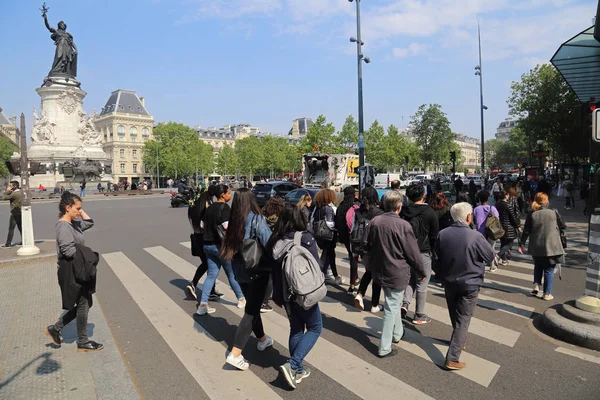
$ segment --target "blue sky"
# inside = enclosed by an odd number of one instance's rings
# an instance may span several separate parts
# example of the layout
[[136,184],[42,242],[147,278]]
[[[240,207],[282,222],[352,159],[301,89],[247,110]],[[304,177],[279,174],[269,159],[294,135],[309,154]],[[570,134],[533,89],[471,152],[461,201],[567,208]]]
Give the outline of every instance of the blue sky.
[[[79,49],[78,78],[88,95],[84,100],[85,111],[100,110],[113,90],[120,88],[135,90],[146,99],[146,106],[157,122],[172,120],[190,125],[215,126],[236,123],[248,123],[274,133],[287,133],[294,118],[324,114],[339,130],[347,114],[357,115],[356,48],[347,39],[356,34],[355,5],[345,0],[79,0],[49,0],[49,21],[53,26],[64,19]],[[364,67],[364,104],[366,129],[375,118],[385,125],[406,126],[421,103],[439,103],[447,113],[454,132],[480,137],[479,82],[473,71],[477,61],[477,19],[481,22],[483,58],[486,137],[492,138],[499,122],[508,116],[507,100],[511,83],[538,63],[548,62],[560,44],[591,25],[598,3],[594,0],[361,0],[364,51],[373,61]],[[29,131],[33,106],[39,107],[39,98],[36,92],[50,68],[55,49],[40,14],[41,1],[23,0],[18,1],[0,0],[0,35],[2,42],[0,105],[7,117],[25,112]]]

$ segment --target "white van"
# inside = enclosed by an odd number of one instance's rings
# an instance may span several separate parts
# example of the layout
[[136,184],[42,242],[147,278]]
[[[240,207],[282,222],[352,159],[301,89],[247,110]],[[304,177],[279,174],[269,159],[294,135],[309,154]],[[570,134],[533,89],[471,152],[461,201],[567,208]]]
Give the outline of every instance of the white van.
[[401,176],[400,174],[396,173],[381,173],[376,175],[375,180],[374,187],[377,189],[384,189],[389,187],[389,183],[393,181],[394,180],[398,180],[402,181]]

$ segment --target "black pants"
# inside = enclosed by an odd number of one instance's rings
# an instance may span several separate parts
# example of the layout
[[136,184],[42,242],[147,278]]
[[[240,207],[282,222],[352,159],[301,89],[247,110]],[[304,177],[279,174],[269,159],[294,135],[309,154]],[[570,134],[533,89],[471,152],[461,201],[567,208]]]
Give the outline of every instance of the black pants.
[[321,258],[322,268],[323,266],[323,271],[327,272],[328,267],[331,267],[331,270],[334,277],[338,277],[337,267],[336,269],[335,243],[331,243],[333,244],[329,244],[322,248]]
[[446,300],[453,330],[449,347],[445,360],[458,362],[464,345],[466,342],[470,321],[476,306],[479,288],[474,290],[466,291],[453,285],[446,284],[444,288],[445,290]]
[[272,298],[273,286],[272,277],[273,276],[269,275],[269,279],[267,287],[265,291],[264,301],[262,302],[267,303]]
[[9,226],[6,244],[7,246],[11,245],[14,234],[15,225],[18,229],[20,234],[22,235],[22,219],[21,208],[17,209],[12,209],[9,221]]
[[82,345],[88,342],[89,340],[87,333],[87,325],[89,309],[89,299],[85,296],[80,296],[77,301],[77,305],[68,311],[54,324],[54,328],[59,332],[68,324],[76,318],[76,323],[78,335],[78,344]]
[[[364,296],[369,285],[371,283],[372,277],[371,271],[367,270],[362,276],[358,290],[359,293]],[[372,306],[376,306],[380,304],[381,287],[373,281],[372,288],[371,300]]]
[[344,243],[345,246],[347,250],[349,261],[350,259],[350,286],[355,285],[355,283],[358,279],[358,264],[356,260],[353,256],[351,249],[351,246],[349,238]]
[[265,297],[265,293],[269,282],[269,274],[255,279],[247,283],[239,283],[247,303],[245,307],[245,313],[240,322],[236,331],[233,344],[234,347],[244,349],[252,331],[257,339],[265,335],[261,317],[260,309]]

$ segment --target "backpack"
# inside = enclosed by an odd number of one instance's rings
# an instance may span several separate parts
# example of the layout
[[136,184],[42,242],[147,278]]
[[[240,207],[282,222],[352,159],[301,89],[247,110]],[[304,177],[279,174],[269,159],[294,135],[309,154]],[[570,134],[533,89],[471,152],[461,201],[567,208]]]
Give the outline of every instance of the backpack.
[[365,235],[366,229],[370,221],[370,220],[362,216],[362,213],[356,211],[355,213],[354,222],[350,234],[350,239],[351,249],[352,253],[357,255],[362,254],[365,243],[364,237]]
[[485,227],[486,237],[495,240],[502,238],[504,236],[505,232],[500,223],[499,218],[494,215],[490,206],[490,210],[486,218]]
[[441,216],[440,215],[439,222],[439,230],[441,230],[451,226],[455,223],[451,215],[449,209],[448,211]]
[[314,306],[327,295],[324,276],[319,264],[310,251],[301,245],[302,232],[295,232],[293,244],[283,258],[283,276],[284,296],[288,302],[295,297],[295,302],[304,309],[307,310]]
[[574,184],[571,182],[569,182],[566,186],[566,190],[570,192],[572,192],[574,189]]

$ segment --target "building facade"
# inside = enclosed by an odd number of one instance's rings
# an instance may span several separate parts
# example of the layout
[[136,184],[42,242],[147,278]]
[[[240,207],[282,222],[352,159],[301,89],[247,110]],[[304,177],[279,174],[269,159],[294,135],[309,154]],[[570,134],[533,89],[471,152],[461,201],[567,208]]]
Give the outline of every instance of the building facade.
[[519,119],[507,118],[499,124],[495,137],[501,142],[508,142],[511,132],[517,125],[518,127]]
[[215,153],[219,153],[217,152],[226,145],[228,145],[233,148],[235,147],[235,141],[241,139],[251,136],[261,136],[261,131],[259,127],[253,127],[248,124],[239,124],[235,125],[227,125],[221,128],[212,127],[204,128],[200,126],[195,126],[193,129],[198,132],[199,139],[203,141],[203,142],[212,146]]
[[0,136],[6,137],[12,141],[15,145],[20,146],[20,135],[18,135],[16,123],[16,117],[7,118],[3,113],[1,106],[0,109]]
[[471,137],[465,135],[457,134],[455,141],[461,150],[462,160],[463,165],[468,173],[473,173],[481,168],[481,142],[479,139]]
[[137,183],[143,179],[155,178],[155,171],[146,171],[143,162],[142,150],[146,141],[153,140],[152,132],[154,121],[153,117],[146,111],[144,98],[137,96],[135,91],[120,89],[112,92],[108,100],[95,120],[96,125],[103,136],[103,148],[108,157],[112,158],[112,174],[116,182],[122,182]]
[[310,126],[312,126],[314,122],[311,118],[304,117],[293,120],[292,127],[288,133],[288,142],[290,143],[297,144],[305,137],[309,130]]

